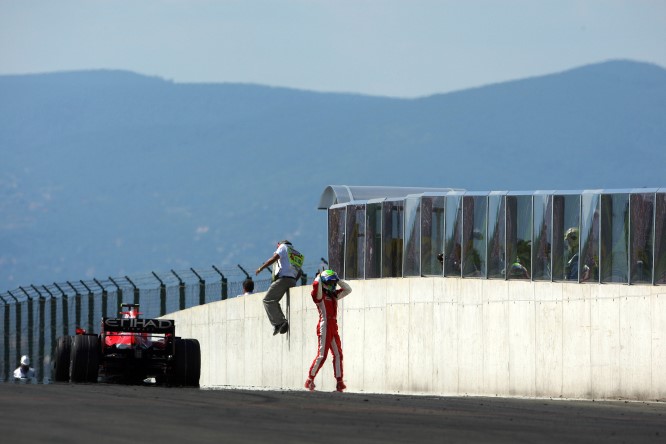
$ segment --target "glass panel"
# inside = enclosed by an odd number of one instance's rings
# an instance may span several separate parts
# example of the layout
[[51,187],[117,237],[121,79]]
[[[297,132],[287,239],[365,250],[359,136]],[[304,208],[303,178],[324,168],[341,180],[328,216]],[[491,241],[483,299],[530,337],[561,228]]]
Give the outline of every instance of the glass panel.
[[383,202],[382,229],[382,240],[383,244],[382,253],[382,277],[402,277],[402,271],[403,232],[403,221],[404,203],[400,201]]
[[488,273],[487,271],[488,278],[505,278],[505,196],[501,195],[491,195],[488,199]]
[[578,266],[579,282],[599,282],[599,208],[600,196],[596,194],[583,194],[581,197],[581,229],[579,242],[580,242],[580,260]]
[[579,247],[580,235],[580,195],[567,195],[565,196],[553,196],[553,232],[552,236],[553,276],[553,280],[558,281],[566,280],[578,282]]
[[443,251],[444,239],[444,207],[445,199],[442,195],[438,197],[422,197],[421,204],[421,259],[422,275],[426,276],[443,275],[442,262],[443,254],[440,256]]
[[655,195],[651,193],[649,194],[632,194],[630,197],[630,206],[631,216],[630,225],[631,229],[630,234],[630,283],[652,283],[653,247],[654,203]]
[[532,211],[532,195],[525,196],[506,196],[506,230],[507,242],[506,246],[507,258],[510,264],[508,279],[530,279],[531,273]]
[[451,195],[453,196],[447,196],[445,206],[445,234],[444,263],[444,272],[445,276],[461,276],[461,244],[462,222],[462,215],[461,196]]
[[328,243],[328,258],[329,266],[344,278],[344,252],[345,230],[345,225],[346,207],[338,207],[340,208],[328,209],[328,230],[329,234]]
[[379,278],[381,275],[381,203],[374,203],[366,205],[366,251],[365,274],[365,278]]
[[534,231],[533,235],[534,241],[534,245],[532,263],[532,278],[535,280],[545,280],[550,281],[552,277],[551,269],[552,231],[551,227],[552,215],[552,196],[546,195],[535,195],[533,199],[534,205],[534,212],[533,221]]
[[629,229],[629,194],[624,194],[601,195],[601,233],[600,254],[601,282],[628,282],[628,251]]
[[403,276],[420,276],[420,247],[421,243],[420,234],[420,199],[417,197],[408,197],[405,202],[405,249],[403,257]]
[[485,277],[487,269],[486,262],[487,250],[486,246],[487,216],[487,196],[465,196],[463,199],[463,230],[462,235],[464,248],[463,253],[463,267],[462,271],[463,277]]
[[347,212],[346,238],[345,249],[345,279],[363,278],[364,249],[365,243],[365,205],[347,205]]
[[654,280],[655,284],[666,284],[666,193],[660,193],[656,195],[656,213],[655,236],[655,253]]

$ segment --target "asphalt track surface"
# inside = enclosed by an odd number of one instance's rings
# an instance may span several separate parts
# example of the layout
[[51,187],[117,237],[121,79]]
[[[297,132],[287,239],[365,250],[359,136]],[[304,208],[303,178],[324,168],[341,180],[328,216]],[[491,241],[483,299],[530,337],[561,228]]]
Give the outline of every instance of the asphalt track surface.
[[30,384],[0,383],[0,441],[6,443],[65,443],[69,444],[150,442],[155,443],[398,443],[615,443],[666,442],[666,402],[584,401],[470,397],[437,397],[294,391],[256,391],[232,389],[204,389],[102,384]]

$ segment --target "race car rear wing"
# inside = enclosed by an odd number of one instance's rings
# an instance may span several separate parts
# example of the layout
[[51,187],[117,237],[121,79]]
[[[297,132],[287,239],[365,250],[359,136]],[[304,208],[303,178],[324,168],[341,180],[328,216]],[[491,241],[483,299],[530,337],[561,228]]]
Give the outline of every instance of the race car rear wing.
[[102,327],[105,332],[126,332],[160,334],[168,334],[175,335],[175,321],[166,319],[154,319],[132,318],[114,318],[102,317]]

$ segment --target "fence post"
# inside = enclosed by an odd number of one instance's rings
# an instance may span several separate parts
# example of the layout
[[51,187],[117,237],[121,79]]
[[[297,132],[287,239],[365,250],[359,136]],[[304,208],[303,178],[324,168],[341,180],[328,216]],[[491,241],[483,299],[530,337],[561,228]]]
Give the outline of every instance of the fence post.
[[109,277],[109,280],[113,283],[117,290],[117,303],[118,307],[116,307],[116,311],[118,309],[123,302],[123,292],[121,287],[115,282],[113,278]]
[[61,293],[62,297],[62,304],[63,326],[63,335],[68,337],[69,333],[68,304],[68,297],[66,293],[62,289],[59,285],[54,282],[54,284]]
[[102,318],[107,317],[108,294],[108,292],[103,286],[97,279],[93,279],[94,282],[99,286],[102,291],[101,296],[101,310]]
[[4,313],[3,346],[3,373],[5,380],[9,380],[10,369],[9,362],[9,339],[10,317],[10,309],[8,301],[0,296],[4,304]]
[[44,329],[45,321],[45,299],[41,292],[33,285],[31,285],[34,291],[38,294],[39,298],[39,327],[38,350],[37,360],[40,364],[37,373],[37,380],[43,382],[44,374],[45,343],[45,333]]
[[140,305],[140,292],[136,285],[132,282],[128,276],[125,276],[125,279],[132,285],[133,289],[134,301],[132,302],[136,305]]
[[22,286],[18,288],[26,295],[28,302],[28,355],[30,359],[34,359],[34,311],[33,300],[27,292]]
[[221,277],[221,300],[226,300],[228,296],[228,281],[227,279],[214,264],[212,267]]
[[[49,356],[53,356],[56,346],[56,334],[57,336],[56,321],[57,303],[52,292],[45,286],[41,287],[49,294],[50,298],[50,339],[51,339]],[[52,375],[53,374],[49,373],[50,379],[52,379]]]
[[160,285],[160,316],[164,316],[166,313],[166,288],[164,283],[163,282],[155,272],[151,272],[158,281],[159,281]]
[[193,269],[195,268],[191,268],[191,270],[199,280],[199,305],[201,305],[205,304],[205,280],[203,280],[201,276]]
[[20,361],[21,354],[20,350],[22,338],[21,323],[22,325],[22,310],[19,305],[19,301],[10,291],[6,292],[14,299],[15,303],[15,309],[16,329],[15,348],[16,362]]
[[185,285],[181,278],[180,278],[172,268],[171,272],[176,276],[179,281],[179,310],[184,310],[185,308]]
[[66,282],[75,293],[75,327],[80,329],[81,325],[81,295],[75,287],[68,281],[66,281]]
[[94,305],[94,294],[90,288],[85,284],[83,280],[80,280],[80,283],[85,287],[88,292],[88,323],[86,331],[89,332],[93,332]]

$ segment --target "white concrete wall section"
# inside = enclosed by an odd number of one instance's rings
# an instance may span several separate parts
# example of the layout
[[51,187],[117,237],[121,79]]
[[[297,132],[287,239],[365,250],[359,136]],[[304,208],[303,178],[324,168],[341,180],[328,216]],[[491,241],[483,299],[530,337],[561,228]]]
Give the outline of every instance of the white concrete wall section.
[[[340,303],[339,322],[343,345],[345,380],[350,391],[435,394],[583,398],[621,398],[643,400],[666,399],[666,287],[557,283],[435,278],[399,278],[349,282],[354,291]],[[178,336],[198,338],[202,346],[202,385],[301,389],[316,351],[316,327],[318,316],[307,286],[293,288],[290,293],[290,335],[273,335],[262,304],[264,293],[212,303],[166,316],[176,319]],[[330,356],[315,381],[319,390],[334,391],[335,383]],[[281,304],[286,312],[285,297]]]

